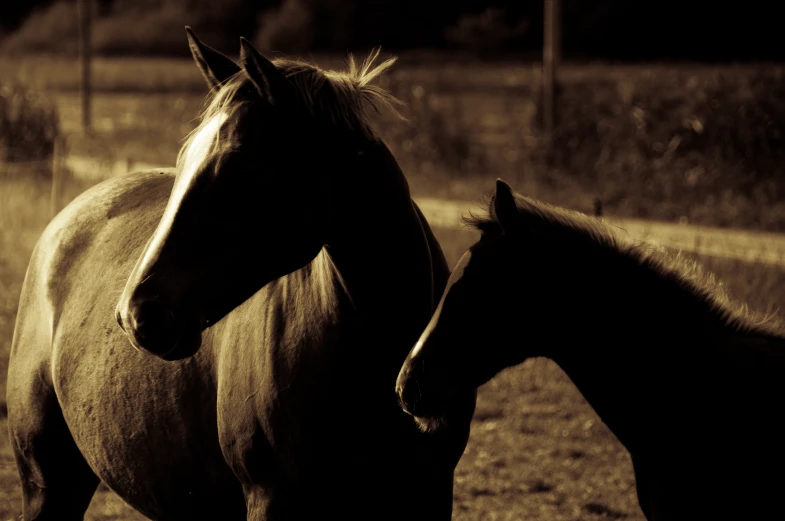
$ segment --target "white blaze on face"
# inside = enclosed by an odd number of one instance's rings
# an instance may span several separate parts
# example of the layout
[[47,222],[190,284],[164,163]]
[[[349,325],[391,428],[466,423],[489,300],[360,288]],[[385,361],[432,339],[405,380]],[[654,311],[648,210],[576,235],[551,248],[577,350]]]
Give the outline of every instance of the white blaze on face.
[[144,272],[149,265],[157,256],[171,228],[176,212],[187,192],[194,182],[194,178],[209,155],[211,148],[217,137],[220,129],[229,116],[226,112],[221,112],[210,119],[196,134],[189,145],[184,155],[183,166],[174,186],[166,209],[154,236],[138,268]]

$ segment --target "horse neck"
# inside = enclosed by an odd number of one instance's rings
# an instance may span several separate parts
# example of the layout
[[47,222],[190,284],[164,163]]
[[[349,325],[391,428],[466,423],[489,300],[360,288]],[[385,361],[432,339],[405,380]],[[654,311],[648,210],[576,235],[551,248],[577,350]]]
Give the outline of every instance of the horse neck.
[[[432,262],[425,232],[415,209],[405,177],[387,146],[380,142],[366,147],[357,167],[335,175],[330,189],[333,209],[326,247],[359,313],[377,325],[388,322],[411,338],[412,345],[432,314],[434,305],[433,294]],[[414,316],[420,320],[403,320]]]
[[696,378],[711,378],[713,364],[725,364],[723,357],[729,350],[742,349],[751,342],[774,342],[775,338],[756,330],[739,328],[729,322],[727,312],[714,302],[674,275],[662,273],[630,257],[614,256],[587,268],[579,267],[569,282],[587,296],[585,310],[570,326],[572,333],[555,346],[551,357],[573,381],[584,397],[624,445],[631,448],[647,435],[651,420],[664,405],[676,415],[682,406],[678,400],[680,389],[691,389]]

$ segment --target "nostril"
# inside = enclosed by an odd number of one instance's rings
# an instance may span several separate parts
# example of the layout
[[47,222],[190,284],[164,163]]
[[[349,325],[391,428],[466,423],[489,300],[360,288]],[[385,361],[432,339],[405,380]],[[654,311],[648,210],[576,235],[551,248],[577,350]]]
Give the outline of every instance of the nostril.
[[115,314],[115,316],[117,323],[121,330],[125,331],[121,314],[119,310],[117,310]]
[[136,308],[135,317],[136,328],[148,331],[158,331],[164,329],[173,322],[173,316],[158,300],[148,300],[141,302]]
[[405,385],[401,394],[401,398],[404,404],[410,413],[416,413],[417,405],[421,395],[419,385],[417,381],[411,378]]

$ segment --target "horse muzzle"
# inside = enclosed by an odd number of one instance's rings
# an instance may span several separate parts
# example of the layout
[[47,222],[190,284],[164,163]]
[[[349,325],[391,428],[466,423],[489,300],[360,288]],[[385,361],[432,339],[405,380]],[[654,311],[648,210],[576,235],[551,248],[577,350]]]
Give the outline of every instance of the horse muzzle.
[[126,334],[132,346],[138,350],[148,353],[168,361],[183,359],[195,354],[201,344],[201,321],[197,318],[190,320],[179,319],[173,312],[157,299],[145,299],[134,302],[129,302],[125,309],[120,305],[116,311],[116,318],[119,326]]
[[402,409],[408,414],[417,418],[439,418],[445,414],[449,401],[449,393],[446,378],[435,366],[427,365],[423,359],[407,359],[400,372],[396,384],[396,392]]

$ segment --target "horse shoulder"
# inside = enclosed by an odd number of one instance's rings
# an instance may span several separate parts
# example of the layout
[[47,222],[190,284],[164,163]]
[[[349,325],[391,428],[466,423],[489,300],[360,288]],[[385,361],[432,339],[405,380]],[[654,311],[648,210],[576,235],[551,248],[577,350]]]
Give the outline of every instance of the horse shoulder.
[[[216,357],[218,386],[218,427],[220,443],[226,460],[244,484],[267,482],[274,476],[295,476],[301,456],[299,449],[310,433],[309,424],[303,424],[302,417],[309,418],[323,409],[319,404],[329,393],[320,393],[318,398],[313,397],[313,389],[330,389],[337,355],[345,349],[348,340],[346,314],[351,312],[351,301],[343,295],[340,281],[336,280],[327,254],[323,250],[310,265],[272,281],[210,328]],[[273,444],[278,455],[272,453]]]
[[31,265],[40,272],[49,304],[56,315],[69,295],[74,281],[69,275],[75,273],[78,265],[85,262],[94,263],[94,270],[111,270],[134,255],[133,249],[141,247],[146,242],[160,217],[174,181],[171,172],[161,171],[140,172],[107,180],[88,189],[66,206],[47,227],[38,242]]

